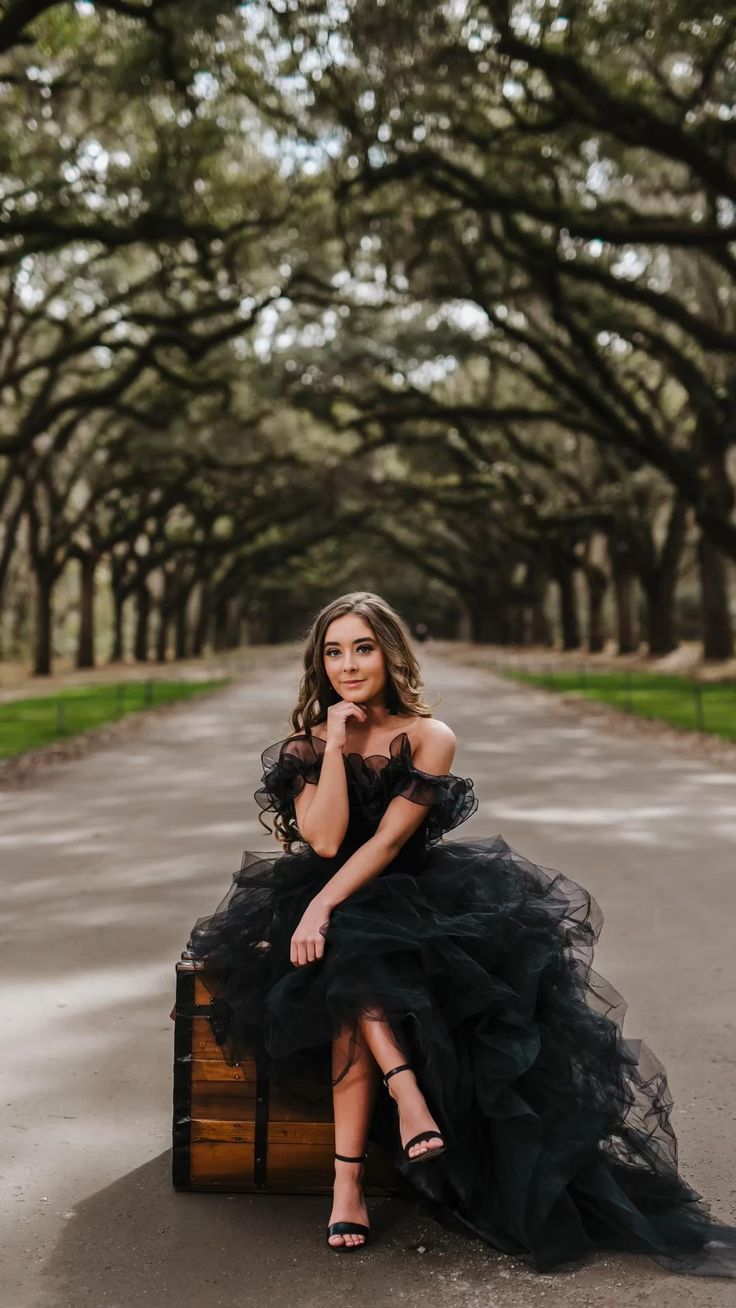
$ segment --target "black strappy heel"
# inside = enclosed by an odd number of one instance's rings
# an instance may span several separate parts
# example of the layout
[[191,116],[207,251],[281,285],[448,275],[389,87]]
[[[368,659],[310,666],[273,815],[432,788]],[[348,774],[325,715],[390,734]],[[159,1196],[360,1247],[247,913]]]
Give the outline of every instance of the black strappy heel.
[[[365,1247],[369,1240],[370,1234],[370,1227],[360,1223],[348,1221],[337,1221],[328,1225],[327,1232],[327,1243],[329,1248],[338,1252],[351,1251]],[[362,1243],[349,1245],[345,1243],[340,1245],[330,1244],[329,1237],[335,1235],[344,1235],[347,1234],[360,1234],[365,1237]],[[334,1157],[342,1161],[355,1162],[363,1162],[367,1157],[367,1152],[359,1156],[346,1156],[335,1153]]]
[[[401,1148],[408,1163],[413,1164],[428,1161],[446,1152],[447,1147],[444,1142],[444,1138],[438,1130],[424,1130],[413,1137]],[[432,1138],[437,1138],[443,1141],[442,1146],[426,1150],[415,1155],[410,1155],[408,1151],[413,1145]],[[383,1075],[383,1081],[386,1086],[388,1079],[395,1074],[404,1070],[413,1070],[410,1064],[406,1063],[395,1067]]]

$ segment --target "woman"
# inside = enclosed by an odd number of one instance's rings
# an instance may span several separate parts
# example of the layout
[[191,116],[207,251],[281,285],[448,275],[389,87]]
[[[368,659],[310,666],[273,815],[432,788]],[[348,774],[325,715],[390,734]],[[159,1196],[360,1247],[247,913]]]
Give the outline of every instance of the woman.
[[303,676],[289,736],[264,750],[259,806],[272,814],[286,852],[271,859],[251,854],[216,913],[195,923],[189,949],[227,978],[216,1033],[232,1061],[247,1053],[258,1035],[274,1065],[329,1055],[335,1130],[335,1179],[327,1242],[336,1251],[354,1250],[367,1242],[370,1224],[360,1180],[367,1139],[381,1110],[391,1112],[390,1150],[397,1169],[415,1186],[418,1201],[438,1220],[548,1270],[603,1248],[646,1252],[673,1271],[736,1276],[736,1231],[711,1219],[708,1207],[678,1174],[665,1070],[645,1044],[621,1036],[622,997],[589,966],[603,919],[590,893],[560,873],[534,865],[496,836],[441,840],[477,809],[472,781],[452,774],[456,737],[422,699],[419,668],[401,617],[378,595],[358,591],[338,598],[319,612],[305,639]]

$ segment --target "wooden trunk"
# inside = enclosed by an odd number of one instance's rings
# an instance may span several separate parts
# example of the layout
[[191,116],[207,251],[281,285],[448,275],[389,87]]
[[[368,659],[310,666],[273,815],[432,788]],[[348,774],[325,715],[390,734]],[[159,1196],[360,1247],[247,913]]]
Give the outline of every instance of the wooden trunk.
[[[270,1082],[258,1051],[237,1066],[229,1066],[215,1038],[208,1016],[218,986],[209,975],[205,986],[203,965],[188,959],[186,950],[176,965],[176,1001],[171,1015],[174,1020],[173,1129],[172,1179],[175,1189],[277,1193],[331,1193],[334,1176],[334,1128],[331,1105],[304,1082],[280,1077],[278,1084]],[[370,1195],[403,1195],[408,1189],[379,1144],[368,1140],[363,1190]]]

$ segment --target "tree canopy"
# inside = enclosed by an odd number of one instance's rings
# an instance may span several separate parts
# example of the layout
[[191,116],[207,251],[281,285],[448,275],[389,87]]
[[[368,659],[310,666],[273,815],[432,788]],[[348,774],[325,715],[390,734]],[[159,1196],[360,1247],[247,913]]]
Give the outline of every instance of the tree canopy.
[[80,665],[93,662],[95,600],[103,577],[113,599],[112,658],[124,654],[126,605],[133,601],[136,657],[179,655],[238,638],[243,615],[268,639],[296,633],[310,608],[342,587],[380,587],[389,563],[396,596],[451,630],[463,613],[474,639],[521,643],[551,640],[549,593],[563,646],[600,649],[610,625],[623,652],[638,644],[639,616],[651,650],[664,653],[678,643],[677,581],[692,568],[706,658],[733,653],[730,584],[736,551],[734,512],[734,15],[692,0],[668,4],[459,3],[225,4],[112,1],[108,3],[6,3],[0,17],[2,208],[0,219],[0,593],[13,598],[33,578],[36,671],[51,669],[56,584],[76,570]]

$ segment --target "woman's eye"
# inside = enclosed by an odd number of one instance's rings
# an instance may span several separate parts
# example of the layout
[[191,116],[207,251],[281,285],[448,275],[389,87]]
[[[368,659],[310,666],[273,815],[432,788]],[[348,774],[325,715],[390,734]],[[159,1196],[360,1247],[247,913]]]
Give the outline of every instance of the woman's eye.
[[[372,652],[372,646],[368,645],[362,645],[357,647],[358,652],[364,651],[368,653]],[[339,653],[339,650],[335,649],[332,649],[327,652],[329,657],[330,655]]]

